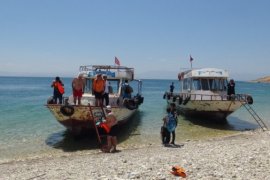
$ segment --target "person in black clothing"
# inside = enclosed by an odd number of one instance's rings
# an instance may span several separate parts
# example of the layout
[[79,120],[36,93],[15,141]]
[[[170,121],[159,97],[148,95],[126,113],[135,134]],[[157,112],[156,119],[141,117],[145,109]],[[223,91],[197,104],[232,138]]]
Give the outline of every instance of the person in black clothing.
[[56,104],[57,104],[57,100],[58,100],[58,104],[61,104],[62,102],[63,95],[64,91],[63,87],[64,85],[58,76],[57,76],[53,82],[52,81],[51,87],[55,88],[54,89],[53,94],[53,103]]
[[[171,113],[174,117],[176,122],[176,128],[178,124],[178,118],[177,120],[178,116],[177,118],[176,106],[175,103],[171,103],[170,105],[170,109]],[[173,130],[172,133],[172,141],[169,143],[174,144],[175,144],[175,130]]]
[[175,87],[174,86],[174,82],[172,82],[172,84],[170,86],[170,93],[173,93]]
[[231,99],[235,94],[235,83],[233,79],[231,79],[227,85],[227,94],[229,99]]

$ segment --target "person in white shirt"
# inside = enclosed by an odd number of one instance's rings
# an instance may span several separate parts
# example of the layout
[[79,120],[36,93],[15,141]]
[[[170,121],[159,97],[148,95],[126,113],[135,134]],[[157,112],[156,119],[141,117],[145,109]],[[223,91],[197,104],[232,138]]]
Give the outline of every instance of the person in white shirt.
[[104,85],[105,86],[104,89],[103,98],[102,102],[104,102],[105,99],[105,106],[108,106],[109,104],[109,83],[107,79],[107,76],[105,75],[103,75]]

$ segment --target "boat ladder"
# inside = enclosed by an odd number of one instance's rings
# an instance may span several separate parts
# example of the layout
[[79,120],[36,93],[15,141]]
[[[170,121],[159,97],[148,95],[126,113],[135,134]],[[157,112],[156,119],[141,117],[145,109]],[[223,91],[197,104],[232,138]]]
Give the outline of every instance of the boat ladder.
[[242,104],[254,119],[256,121],[263,131],[267,131],[268,129],[267,125],[264,123],[264,122],[255,111],[248,103],[244,102],[242,102]]
[[95,116],[92,110],[92,108],[90,104],[88,105],[89,107],[90,114],[93,118],[93,120],[90,120],[93,122],[93,126],[94,126],[98,141],[99,145],[102,146],[102,137],[104,137],[104,135],[100,135],[98,128],[96,124],[96,123],[95,119],[97,118],[101,118],[103,117],[106,118],[105,113],[102,106],[101,108],[100,106],[102,113],[102,117],[97,117]]

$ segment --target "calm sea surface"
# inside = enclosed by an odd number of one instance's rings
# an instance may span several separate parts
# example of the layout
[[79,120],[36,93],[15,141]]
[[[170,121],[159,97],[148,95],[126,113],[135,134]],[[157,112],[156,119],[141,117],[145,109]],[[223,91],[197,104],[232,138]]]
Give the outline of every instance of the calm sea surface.
[[[54,78],[26,77],[0,77],[0,162],[12,159],[50,155],[73,152],[81,152],[85,150],[96,151],[98,150],[95,137],[85,137],[75,138],[66,132],[65,128],[56,121],[49,111],[44,105],[48,97],[52,95],[52,88],[49,86]],[[165,114],[166,103],[163,97],[164,92],[168,89],[171,82],[175,82],[176,90],[178,89],[178,81],[174,80],[143,80],[143,89],[144,103],[136,114],[126,126],[126,130],[120,133],[119,143],[122,147],[131,148],[152,144],[160,144],[160,127],[162,123],[161,119]],[[190,121],[180,116],[179,119],[179,125],[176,131],[176,143],[181,143],[188,139],[201,139],[230,134],[245,130],[258,128],[258,126],[249,113],[243,107],[228,117],[227,123],[214,125],[207,123],[203,123],[203,119],[195,121]],[[270,114],[269,108],[270,104],[270,84],[242,82],[236,82],[236,89],[237,93],[247,93],[253,95],[254,103],[252,106],[266,123],[270,124],[269,118]],[[71,78],[62,78],[66,91],[65,95],[68,96],[71,92]]]

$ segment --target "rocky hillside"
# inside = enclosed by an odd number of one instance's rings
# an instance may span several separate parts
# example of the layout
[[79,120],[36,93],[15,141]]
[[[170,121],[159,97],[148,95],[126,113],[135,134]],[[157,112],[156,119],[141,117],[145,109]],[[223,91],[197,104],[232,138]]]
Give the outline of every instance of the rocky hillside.
[[270,83],[270,76],[266,76],[266,77],[261,78],[251,81],[253,82],[257,82],[266,83]]

